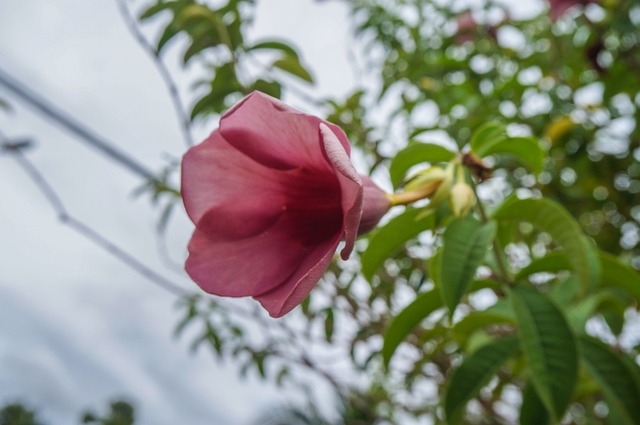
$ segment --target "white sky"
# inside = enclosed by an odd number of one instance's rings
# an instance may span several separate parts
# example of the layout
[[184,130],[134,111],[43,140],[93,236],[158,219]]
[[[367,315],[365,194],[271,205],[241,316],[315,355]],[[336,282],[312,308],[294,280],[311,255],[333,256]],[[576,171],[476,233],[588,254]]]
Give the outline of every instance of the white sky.
[[[239,382],[235,366],[216,364],[205,349],[194,356],[189,354],[189,337],[176,342],[171,336],[179,317],[174,298],[57,221],[50,206],[10,157],[0,155],[0,405],[20,399],[38,408],[47,423],[78,423],[82,408],[104,409],[109,400],[123,395],[136,401],[140,424],[243,424],[274,403],[282,403],[288,395],[253,380]],[[0,66],[153,169],[160,170],[165,152],[179,158],[185,149],[168,95],[151,61],[130,37],[112,0],[0,0]],[[28,155],[58,192],[69,211],[147,263],[162,269],[155,250],[154,224],[158,214],[145,199],[133,200],[131,193],[141,182],[31,111],[0,87],[0,95],[15,106],[12,115],[0,114],[0,130],[10,136],[32,136],[38,145]],[[312,0],[262,0],[259,5],[254,37],[273,35],[294,39],[319,81],[319,93],[340,95],[353,83],[344,48],[348,29],[345,6],[336,2],[319,3]],[[174,257],[184,259],[191,226],[179,208],[169,241]],[[212,122],[198,128],[199,137],[213,130],[217,124]],[[191,282],[166,272],[167,276],[191,288]],[[191,80],[182,79],[186,88]]]

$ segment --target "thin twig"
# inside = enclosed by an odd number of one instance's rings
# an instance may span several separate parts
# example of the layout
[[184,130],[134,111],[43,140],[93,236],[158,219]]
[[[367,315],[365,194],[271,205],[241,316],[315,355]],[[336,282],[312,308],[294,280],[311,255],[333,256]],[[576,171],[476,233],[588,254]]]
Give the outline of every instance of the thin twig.
[[178,285],[170,281],[153,270],[124,250],[110,241],[86,224],[70,215],[59,196],[40,172],[19,149],[11,149],[6,151],[8,151],[34,183],[46,199],[62,223],[70,227],[83,236],[102,248],[121,261],[145,277],[157,286],[173,294],[181,297],[190,294]]
[[[510,277],[510,274],[506,265],[503,259],[502,255],[504,251],[500,243],[496,237],[492,244],[492,248],[495,256],[497,265],[502,276],[500,276],[505,283],[512,285],[513,283]],[[480,214],[483,223],[485,223],[489,221],[488,217],[481,201],[478,195],[477,187],[475,182],[473,178],[471,180],[471,186],[477,200],[476,205]]]
[[160,183],[152,171],[132,157],[120,150],[111,143],[47,100],[42,97],[0,68],[0,84],[21,99],[43,114],[51,119],[98,150],[130,171],[152,182]]
[[152,59],[160,75],[168,90],[175,110],[180,120],[180,127],[187,146],[193,146],[194,142],[191,132],[190,121],[184,105],[181,99],[175,82],[159,53],[151,43],[147,40],[138,27],[136,21],[131,14],[128,8],[123,0],[116,0],[117,5],[122,18],[130,33],[142,48]]

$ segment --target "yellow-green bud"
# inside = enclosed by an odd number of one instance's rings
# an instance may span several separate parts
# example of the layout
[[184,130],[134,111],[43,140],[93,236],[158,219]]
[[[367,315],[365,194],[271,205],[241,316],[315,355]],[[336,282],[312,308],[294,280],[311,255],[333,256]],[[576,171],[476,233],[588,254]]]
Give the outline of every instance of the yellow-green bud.
[[450,198],[451,209],[455,217],[460,218],[465,216],[475,204],[476,200],[475,195],[472,188],[464,181],[459,181],[451,187]]

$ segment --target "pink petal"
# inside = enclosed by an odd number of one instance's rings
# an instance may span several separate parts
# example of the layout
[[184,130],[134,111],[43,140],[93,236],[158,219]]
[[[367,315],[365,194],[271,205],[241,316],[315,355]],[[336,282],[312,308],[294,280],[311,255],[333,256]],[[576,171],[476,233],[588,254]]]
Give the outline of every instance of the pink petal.
[[309,252],[296,271],[285,283],[264,294],[255,297],[269,313],[273,317],[281,317],[289,312],[304,300],[322,277],[333,257],[336,249],[340,241],[340,237],[336,237],[316,246]]
[[[271,168],[284,169],[290,169],[299,167],[321,169],[328,167],[323,158],[318,128],[321,119],[298,111],[271,97],[259,92],[253,92],[227,112],[222,118],[220,124],[220,132],[232,145],[256,161]],[[345,137],[343,143],[349,144]]]
[[284,203],[280,173],[257,163],[230,145],[216,130],[207,140],[189,150],[184,157],[182,168],[182,193],[186,211],[194,223],[208,234],[215,233],[233,238],[245,237],[261,232],[273,224],[281,214]]
[[345,150],[337,137],[329,127],[321,122],[320,128],[324,149],[328,159],[336,173],[341,189],[345,246],[341,252],[341,257],[346,260],[353,249],[358,230],[362,212],[363,198],[363,185]]
[[[200,218],[189,246],[190,255],[186,264],[186,269],[190,276],[207,292],[223,296],[256,296],[280,286],[299,268],[301,261],[320,246],[325,246],[328,241],[339,240],[342,235],[343,214],[340,202],[340,186],[333,173],[324,174],[314,173],[306,170],[275,171],[289,185],[282,185],[281,194],[284,200],[283,206],[278,208],[278,219],[262,231],[244,238],[231,239],[221,234],[224,223],[236,224],[233,217],[224,215],[225,211],[217,208],[211,209]],[[222,223],[215,233],[210,231],[214,226],[208,223],[216,220]]]
[[277,224],[265,232],[254,237],[229,242],[209,239],[204,232],[196,229],[189,244],[189,256],[184,267],[193,280],[205,291],[216,295],[233,297],[250,296],[263,293],[281,285],[294,273],[307,253],[306,248],[281,229]]

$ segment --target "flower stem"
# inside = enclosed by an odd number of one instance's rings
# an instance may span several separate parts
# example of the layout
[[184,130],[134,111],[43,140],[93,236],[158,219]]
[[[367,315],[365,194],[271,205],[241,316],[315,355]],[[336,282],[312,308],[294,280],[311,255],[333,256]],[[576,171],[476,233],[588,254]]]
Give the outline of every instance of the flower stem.
[[[511,286],[513,285],[513,282],[507,267],[505,263],[502,255],[504,251],[500,243],[496,238],[492,244],[493,251],[500,274],[501,280]],[[473,190],[477,200],[476,204],[481,218],[484,223],[488,222],[489,220],[483,205],[479,197],[478,198],[477,187],[475,182],[473,178],[471,181],[471,186]]]
[[426,186],[413,190],[405,192],[394,194],[387,194],[392,206],[407,205],[417,201],[425,198],[433,194],[438,185],[426,185]]

